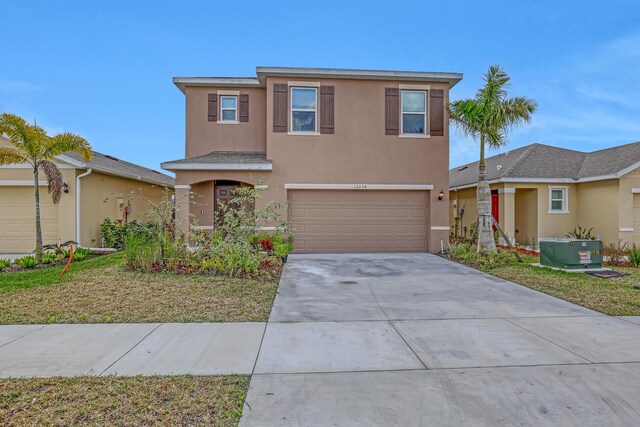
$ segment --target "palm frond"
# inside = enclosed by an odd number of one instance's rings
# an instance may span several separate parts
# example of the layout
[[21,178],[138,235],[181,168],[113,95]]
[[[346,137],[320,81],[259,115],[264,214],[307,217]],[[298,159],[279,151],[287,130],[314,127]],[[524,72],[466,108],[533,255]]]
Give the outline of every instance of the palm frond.
[[479,124],[481,123],[481,111],[478,107],[476,100],[472,99],[464,99],[456,101],[450,103],[448,107],[450,121],[467,136],[477,137],[480,130]]
[[41,144],[42,140],[46,138],[46,134],[42,128],[28,124],[26,121],[19,116],[7,113],[3,113],[0,117],[0,134],[5,134],[13,145],[27,157],[34,159],[38,158],[42,151]]
[[54,163],[48,160],[40,160],[38,163],[38,168],[42,170],[47,178],[48,184],[48,192],[51,196],[53,203],[56,204],[60,201],[62,194],[62,188],[64,183],[62,173]]
[[47,139],[43,144],[45,148],[43,155],[43,158],[50,159],[58,155],[71,151],[78,152],[86,161],[90,160],[93,156],[90,143],[85,139],[73,133],[62,133]]
[[19,150],[13,148],[7,147],[0,147],[0,165],[30,163],[29,159],[22,154]]

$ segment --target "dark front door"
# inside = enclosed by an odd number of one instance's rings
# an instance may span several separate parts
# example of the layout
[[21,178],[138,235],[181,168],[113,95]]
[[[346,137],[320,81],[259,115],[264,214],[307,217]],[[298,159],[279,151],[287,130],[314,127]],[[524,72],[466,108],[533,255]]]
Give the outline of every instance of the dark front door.
[[229,207],[236,207],[232,204],[235,197],[235,190],[237,187],[237,185],[215,185],[215,208],[216,216],[219,221],[224,221],[223,214],[221,210],[222,203]]

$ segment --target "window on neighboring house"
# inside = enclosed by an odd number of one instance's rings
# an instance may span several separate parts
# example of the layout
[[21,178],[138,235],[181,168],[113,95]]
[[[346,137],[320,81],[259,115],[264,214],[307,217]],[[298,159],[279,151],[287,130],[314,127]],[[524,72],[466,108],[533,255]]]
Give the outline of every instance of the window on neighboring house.
[[293,87],[291,90],[291,132],[300,132],[313,133],[317,132],[317,88],[301,88]]
[[549,187],[549,195],[550,201],[549,212],[556,213],[564,212],[568,212],[567,199],[567,187]]
[[220,121],[225,122],[237,122],[237,96],[221,96],[220,106],[221,108],[220,117]]
[[402,98],[401,103],[402,103],[401,134],[408,135],[427,135],[426,108],[426,91],[417,91],[403,90],[401,92]]

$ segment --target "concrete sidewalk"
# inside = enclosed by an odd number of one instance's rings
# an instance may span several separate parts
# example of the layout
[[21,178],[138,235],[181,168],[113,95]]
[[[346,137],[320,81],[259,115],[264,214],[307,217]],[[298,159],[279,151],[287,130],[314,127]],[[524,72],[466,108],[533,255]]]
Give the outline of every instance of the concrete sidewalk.
[[184,374],[203,375],[252,374],[266,323],[203,323],[199,324],[98,324],[76,325],[28,325],[0,326],[0,377],[34,377],[97,375],[171,375]]

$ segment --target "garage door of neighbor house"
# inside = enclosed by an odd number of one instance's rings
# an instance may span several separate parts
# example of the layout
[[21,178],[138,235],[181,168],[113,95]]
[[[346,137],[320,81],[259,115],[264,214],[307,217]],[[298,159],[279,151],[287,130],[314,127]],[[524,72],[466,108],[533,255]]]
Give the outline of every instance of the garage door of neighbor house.
[[[35,218],[34,195],[32,186],[24,186],[8,187],[0,186],[0,253],[25,253],[32,252],[35,248]],[[43,240],[45,244],[57,242],[58,236],[58,211],[57,206],[53,204],[47,192],[45,187],[40,187],[40,196],[41,222],[43,233]]]
[[429,191],[384,190],[288,190],[289,218],[295,230],[295,252],[305,253],[324,252],[423,252],[427,250],[428,227],[427,227]]

